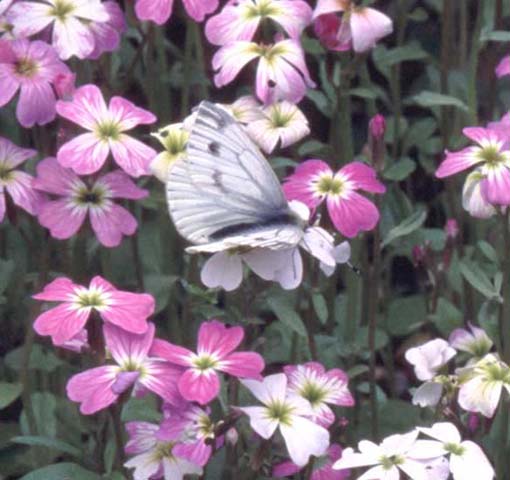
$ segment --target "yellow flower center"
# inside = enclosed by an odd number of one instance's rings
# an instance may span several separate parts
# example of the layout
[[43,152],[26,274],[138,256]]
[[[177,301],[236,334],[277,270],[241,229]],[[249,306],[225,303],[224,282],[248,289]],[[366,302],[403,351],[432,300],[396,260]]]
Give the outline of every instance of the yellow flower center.
[[75,10],[75,6],[71,3],[64,0],[57,0],[53,7],[50,11],[50,15],[55,17],[59,20],[63,22],[66,20],[70,13],[71,13]]
[[284,403],[277,401],[273,401],[267,408],[266,415],[269,419],[277,421],[285,425],[290,426],[291,422],[291,414],[293,411],[292,407]]
[[323,401],[326,396],[326,392],[319,386],[312,383],[308,382],[303,385],[300,391],[301,396],[310,402],[311,405],[314,406],[323,402]]
[[105,190],[95,187],[91,188],[83,187],[77,192],[76,199],[79,204],[90,206],[95,205],[99,206],[103,203],[105,196]]
[[316,185],[317,190],[319,194],[326,195],[340,195],[343,189],[344,183],[342,180],[333,177],[329,175],[323,175],[318,181]]
[[20,76],[30,78],[34,76],[38,71],[38,67],[37,63],[32,60],[28,58],[18,60],[15,64],[15,72]]
[[118,140],[120,134],[120,130],[117,124],[113,122],[104,122],[97,125],[95,132],[99,139],[103,141],[114,140]]
[[274,0],[261,0],[254,3],[247,4],[245,9],[244,18],[248,20],[258,17],[265,18],[263,17],[274,16],[282,13],[281,9],[275,4]]
[[504,161],[504,159],[500,152],[498,148],[494,146],[487,146],[489,147],[482,148],[479,152],[479,157],[490,166],[494,166]]

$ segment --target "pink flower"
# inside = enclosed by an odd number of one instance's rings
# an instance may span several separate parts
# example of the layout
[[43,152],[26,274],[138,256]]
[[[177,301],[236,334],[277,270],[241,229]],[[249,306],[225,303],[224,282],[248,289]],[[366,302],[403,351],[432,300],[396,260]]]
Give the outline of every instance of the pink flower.
[[61,277],[56,279],[44,287],[43,291],[32,297],[38,300],[63,303],[46,311],[37,317],[34,323],[34,329],[40,336],[51,335],[54,345],[60,345],[79,336],[92,312],[96,311],[104,321],[117,326],[129,332],[137,334],[145,333],[148,329],[147,318],[154,313],[155,302],[151,295],[134,293],[118,290],[111,284],[98,275],[92,279],[88,288],[74,283],[69,278]]
[[2,15],[6,12],[13,2],[15,0],[0,0],[0,15]]
[[493,122],[488,122],[487,128],[491,129],[496,131],[501,138],[505,138],[507,142],[510,142],[510,113],[506,113],[499,121]]
[[510,75],[510,55],[507,55],[500,61],[496,68],[495,72],[497,77],[500,78],[507,75]]
[[374,169],[360,162],[352,162],[346,165],[334,174],[328,164],[321,160],[312,159],[304,162],[298,166],[293,174],[286,178],[283,187],[286,197],[290,200],[299,200],[305,204],[311,209],[316,209],[325,199],[329,214],[334,225],[344,236],[351,238],[357,235],[361,231],[369,231],[375,227],[379,219],[379,213],[375,205],[364,197],[357,193],[359,189],[374,193],[385,193],[385,187],[376,178],[376,174]]
[[134,456],[123,465],[127,468],[135,468],[133,475],[134,480],[145,480],[149,479],[154,480],[163,478],[166,480],[183,480],[184,476],[189,474],[194,475],[201,475],[203,470],[200,466],[176,455],[175,450],[179,444],[174,441],[163,441],[159,438],[160,426],[158,425],[146,422],[127,422],[126,427],[129,436],[129,440],[125,448],[125,452]]
[[226,45],[218,50],[214,56],[212,62],[215,71],[214,82],[217,87],[222,87],[232,82],[246,64],[255,59],[259,59],[256,77],[256,93],[259,99],[266,104],[272,103],[279,100],[287,100],[293,103],[298,103],[304,96],[308,87],[312,88],[316,85],[311,79],[304,58],[304,53],[298,41],[287,38],[270,45],[260,44],[248,41],[237,41]]
[[8,193],[15,204],[32,215],[36,215],[36,210],[43,200],[43,196],[33,188],[33,177],[26,173],[15,168],[19,166],[29,158],[35,156],[37,152],[31,149],[26,149],[18,147],[6,138],[0,137],[0,223],[4,219],[6,211],[6,193]]
[[477,169],[483,178],[480,180],[481,193],[489,204],[510,205],[510,152],[508,148],[507,139],[496,130],[478,127],[463,128],[464,135],[479,145],[471,146],[457,152],[446,152],[446,158],[440,165],[436,172],[436,177],[441,178],[447,177],[476,165],[481,164]]
[[76,88],[75,86],[76,80],[76,74],[72,73],[67,74],[60,74],[55,78],[54,83],[54,88],[58,98],[66,100],[70,100]]
[[344,50],[346,45],[351,44],[355,52],[363,52],[374,48],[376,43],[382,38],[393,32],[393,24],[391,19],[377,10],[370,8],[358,6],[350,0],[318,0],[317,5],[313,13],[313,19],[320,19],[321,16],[337,12],[343,12],[342,19],[338,26],[336,37],[337,41],[334,43],[331,33],[332,22],[328,19],[329,24],[327,28],[320,26],[318,30],[324,32],[321,39],[326,46],[331,46],[333,50]]
[[119,396],[132,386],[149,390],[155,393],[169,403],[179,402],[179,395],[176,388],[176,381],[181,373],[179,369],[160,359],[148,357],[154,338],[155,328],[153,324],[149,323],[144,334],[134,334],[110,324],[104,324],[103,329],[106,347],[117,364],[97,367],[83,372],[73,376],[69,381],[66,388],[69,399],[80,403],[80,411],[84,414],[92,414],[107,407],[116,401]]
[[[313,472],[310,477],[310,480],[344,480],[349,478],[350,472],[349,470],[333,470],[332,466],[334,462],[340,459],[342,455],[342,449],[340,445],[333,443],[328,449],[326,454],[317,461],[314,465]],[[272,476],[278,478],[287,477],[298,473],[302,468],[290,461],[286,461],[274,466],[272,472]]]
[[261,356],[254,352],[233,352],[243,341],[244,333],[242,328],[237,326],[228,328],[216,320],[201,323],[198,335],[197,353],[162,340],[156,340],[151,351],[153,355],[159,356],[171,362],[186,368],[178,383],[179,392],[187,400],[205,404],[211,401],[218,395],[220,386],[217,371],[221,371],[240,378],[258,378],[264,367],[264,362]]
[[14,26],[14,35],[19,38],[30,37],[50,27],[52,31],[52,43],[61,59],[66,60],[74,55],[81,59],[87,58],[96,47],[96,39],[91,28],[93,24],[108,22],[110,18],[109,12],[100,0],[42,0],[37,2],[29,1],[17,1],[8,12],[8,19]]
[[339,369],[333,369],[326,372],[324,366],[317,362],[308,362],[302,365],[289,365],[283,368],[288,380],[288,390],[290,394],[294,394],[303,398],[309,402],[312,407],[313,413],[311,418],[319,424],[327,428],[334,422],[335,416],[328,404],[350,407],[354,405],[354,399],[348,389],[348,378],[345,372]]
[[351,49],[351,42],[349,38],[339,38],[338,33],[342,24],[342,20],[335,13],[331,13],[318,16],[313,23],[315,34],[323,45],[328,49],[334,51],[345,51]]
[[105,1],[103,5],[109,15],[109,19],[105,22],[94,22],[89,24],[89,28],[94,36],[94,48],[87,58],[92,59],[97,59],[102,53],[115,51],[119,46],[121,38],[121,34],[124,33],[127,27],[123,11],[116,1]]
[[[148,20],[152,21],[159,25],[164,24],[169,18],[172,12],[174,0],[136,0],[135,7],[135,11],[138,18],[143,21]],[[219,0],[183,0],[184,7],[189,16],[198,22],[202,22],[207,14],[214,12],[218,8]]]
[[60,61],[54,49],[49,45],[40,41],[16,40],[12,41],[0,40],[0,107],[5,106],[15,95],[19,89],[20,94],[16,110],[16,117],[22,126],[28,128],[32,127],[36,124],[43,125],[52,121],[56,115],[55,108],[56,100],[52,85],[59,74],[69,74],[70,72],[66,65]]
[[227,3],[220,13],[210,18],[206,23],[205,32],[210,43],[221,46],[238,40],[251,41],[255,34],[260,24],[264,19],[268,18],[281,25],[291,38],[298,39],[304,28],[311,22],[312,10],[304,0],[242,0],[240,1]]
[[97,86],[90,84],[81,87],[76,90],[71,101],[58,101],[56,107],[59,115],[83,127],[90,131],[79,135],[72,140],[62,145],[57,154],[57,159],[62,166],[72,168],[77,174],[89,174],[97,172],[103,165],[111,151],[116,163],[128,174],[135,177],[150,174],[149,167],[150,162],[156,155],[156,151],[135,139],[123,133],[140,124],[150,124],[156,122],[156,117],[151,113],[136,106],[122,97],[113,97],[107,107],[101,92]]
[[459,232],[459,226],[457,221],[455,218],[452,218],[448,219],[445,225],[445,232],[447,236],[447,238],[454,239],[458,236]]
[[111,172],[87,183],[76,175],[72,170],[61,167],[55,159],[50,157],[40,162],[37,166],[37,177],[34,181],[34,188],[56,196],[56,200],[48,201],[41,205],[38,212],[38,217],[40,224],[49,229],[52,236],[58,239],[68,239],[77,233],[87,217],[89,217],[92,228],[99,242],[106,247],[114,247],[120,244],[124,235],[132,235],[136,231],[137,222],[134,216],[123,207],[113,202],[115,198],[128,199],[140,199],[146,197],[148,192],[137,187],[127,175],[119,170]]

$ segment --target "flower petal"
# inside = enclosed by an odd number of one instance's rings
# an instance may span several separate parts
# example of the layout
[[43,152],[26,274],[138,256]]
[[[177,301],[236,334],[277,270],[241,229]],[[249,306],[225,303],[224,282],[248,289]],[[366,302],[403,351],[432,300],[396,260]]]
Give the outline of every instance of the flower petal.
[[155,150],[141,142],[125,134],[120,134],[118,140],[114,141],[110,140],[110,147],[114,158],[117,164],[130,176],[137,177],[150,174],[150,164],[157,154]]
[[220,386],[219,378],[215,371],[211,369],[204,371],[200,371],[196,369],[188,369],[181,376],[178,383],[179,392],[187,401],[194,401],[204,405],[210,402],[219,394]]
[[214,254],[205,262],[200,273],[200,277],[203,284],[210,288],[220,287],[227,291],[232,291],[239,287],[242,281],[243,276],[242,263],[239,255],[225,251],[221,251]]

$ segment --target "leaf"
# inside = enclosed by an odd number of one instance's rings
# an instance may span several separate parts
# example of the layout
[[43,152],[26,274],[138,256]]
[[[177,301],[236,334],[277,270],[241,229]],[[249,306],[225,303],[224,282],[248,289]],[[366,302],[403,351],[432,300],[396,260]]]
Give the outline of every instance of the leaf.
[[396,239],[400,237],[408,235],[422,226],[426,219],[427,215],[427,211],[423,209],[419,209],[411,215],[405,219],[398,225],[391,229],[387,234],[382,243],[382,247],[386,246]]
[[61,463],[53,465],[47,466],[36,470],[22,477],[20,480],[101,480],[101,476],[95,473],[89,471],[74,463]]
[[11,439],[11,442],[31,446],[41,446],[57,450],[68,454],[78,458],[82,458],[82,451],[78,448],[68,443],[61,440],[45,436],[17,436]]
[[401,181],[408,177],[416,168],[416,164],[413,160],[408,157],[405,157],[400,160],[396,162],[383,172],[383,177],[389,180],[397,181]]
[[312,296],[312,301],[315,313],[316,313],[319,320],[322,325],[323,325],[327,322],[329,315],[327,304],[325,299],[323,295],[319,293],[314,293]]
[[14,383],[0,382],[0,410],[6,407],[16,400],[20,395],[22,391],[22,385],[19,383]]
[[322,142],[315,140],[309,140],[301,145],[298,150],[298,154],[303,157],[314,153],[316,154],[322,152],[329,149],[329,145],[325,144]]
[[356,87],[358,88],[353,88],[349,90],[349,95],[354,96],[365,99],[375,100],[378,96],[377,92],[371,89],[363,87]]
[[493,31],[482,31],[481,35],[480,36],[480,41],[485,42],[483,41],[505,42],[510,42],[510,32],[508,31],[500,31],[497,30]]
[[373,59],[376,66],[382,74],[388,78],[390,74],[390,68],[393,66],[406,61],[413,61],[422,60],[429,57],[427,52],[416,42],[412,42],[404,46],[388,49],[383,45],[379,45],[373,52]]
[[422,91],[422,92],[410,98],[410,102],[408,101],[407,103],[413,102],[423,107],[434,107],[449,106],[457,108],[465,112],[469,111],[468,107],[463,101],[456,97],[449,95],[440,94],[435,92],[429,91]]
[[323,93],[317,90],[308,90],[306,95],[315,105],[320,112],[326,117],[331,118],[333,113],[333,106],[330,99]]
[[8,286],[11,279],[12,279],[12,275],[15,269],[16,264],[15,264],[14,260],[6,260],[0,259],[0,295],[4,292]]
[[300,316],[296,313],[294,309],[284,297],[270,297],[267,301],[268,305],[282,323],[291,330],[303,337],[307,337],[307,330]]
[[425,323],[427,316],[425,300],[423,295],[411,295],[411,296],[396,298],[389,304],[388,313],[385,324],[386,328],[391,335],[400,336],[408,335]]
[[462,326],[463,322],[463,313],[458,308],[445,298],[440,297],[437,304],[436,313],[430,317],[438,329],[443,335],[448,336],[454,329]]
[[[39,344],[35,344],[32,349],[29,364],[29,368],[33,370],[38,370],[50,373],[56,370],[60,366],[64,365],[64,362],[57,358],[53,352],[44,350]],[[19,371],[22,365],[23,349],[25,347],[19,347],[10,351],[5,357],[5,364],[14,371]]]
[[468,260],[462,260],[459,265],[461,274],[471,286],[472,286],[489,300],[493,299],[501,303],[502,299],[498,290],[497,291],[489,278],[479,266],[473,262]]
[[37,432],[30,432],[25,411],[22,412],[20,422],[22,433],[25,435],[36,433],[43,436],[55,437],[57,432],[56,407],[56,398],[53,394],[45,392],[34,392],[30,398],[37,429]]

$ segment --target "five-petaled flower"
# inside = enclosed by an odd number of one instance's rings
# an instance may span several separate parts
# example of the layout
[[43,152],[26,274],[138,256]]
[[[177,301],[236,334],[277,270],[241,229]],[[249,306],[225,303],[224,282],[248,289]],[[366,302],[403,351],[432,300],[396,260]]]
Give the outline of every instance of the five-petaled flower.
[[[174,0],[136,0],[135,7],[136,16],[141,20],[149,20],[159,25],[164,24],[171,16]],[[218,6],[219,0],[183,0],[184,7],[189,16],[198,22],[203,21],[206,15],[215,11]]]
[[36,155],[37,151],[30,149],[20,148],[5,138],[0,137],[0,223],[4,219],[6,211],[6,193],[8,193],[15,204],[32,215],[35,215],[38,207],[43,201],[42,195],[33,188],[33,177],[26,173],[17,169],[20,165],[28,159]]
[[72,168],[77,174],[89,174],[97,172],[104,164],[110,152],[118,165],[128,174],[134,177],[150,174],[149,165],[156,154],[154,150],[141,142],[123,133],[140,124],[150,124],[156,122],[156,117],[148,111],[138,107],[126,99],[116,96],[111,98],[108,107],[98,86],[88,84],[77,89],[70,101],[59,100],[56,105],[57,113],[61,116],[89,130],[87,133],[83,133],[61,146],[57,154],[57,159],[62,166]]
[[154,298],[148,294],[141,294],[118,290],[111,284],[98,275],[91,280],[89,287],[76,284],[68,278],[62,277],[56,279],[44,287],[43,291],[33,296],[37,300],[62,303],[44,312],[35,319],[34,328],[39,335],[51,335],[54,345],[60,345],[76,337],[83,329],[92,312],[96,310],[103,320],[132,333],[139,334],[145,333],[148,328],[147,318],[153,314],[155,306]]
[[360,162],[352,162],[344,166],[336,173],[322,160],[313,159],[304,161],[298,166],[293,174],[286,178],[283,188],[287,198],[291,200],[299,200],[313,210],[326,200],[328,212],[333,223],[337,230],[345,236],[351,238],[357,235],[361,231],[368,231],[374,228],[379,220],[379,211],[373,203],[358,193],[357,190],[362,190],[373,193],[385,193],[385,186],[377,180],[375,170],[367,165]]
[[155,340],[151,353],[186,368],[178,383],[179,392],[187,400],[205,404],[214,399],[219,393],[220,384],[217,371],[221,371],[240,378],[258,378],[264,367],[264,361],[258,353],[252,352],[234,352],[244,338],[244,332],[242,327],[236,326],[229,328],[216,320],[201,323],[198,335],[197,354],[183,347],[159,339]]
[[155,328],[152,323],[147,324],[147,331],[142,334],[135,334],[111,324],[107,323],[103,325],[103,330],[107,351],[117,364],[101,366],[76,374],[68,381],[66,389],[68,397],[73,401],[81,403],[80,410],[84,415],[92,414],[107,407],[116,401],[120,395],[133,386],[137,389],[152,391],[169,403],[178,403],[183,401],[176,389],[176,381],[181,372],[178,368],[162,359],[151,357],[149,351],[154,340]]
[[38,163],[37,168],[37,176],[33,183],[35,188],[56,197],[56,199],[44,202],[39,208],[37,213],[39,221],[43,226],[49,229],[52,236],[58,239],[68,239],[78,232],[88,215],[93,230],[101,244],[107,247],[114,247],[120,244],[124,235],[131,235],[135,233],[137,226],[137,222],[134,216],[125,208],[113,202],[113,199],[141,199],[148,195],[147,191],[136,186],[131,179],[123,172],[119,170],[108,173],[93,180],[86,181],[75,174],[72,170],[63,168],[55,159],[50,157]]
[[456,355],[456,351],[444,340],[439,338],[427,342],[419,346],[408,349],[405,354],[406,360],[413,365],[415,371],[416,377],[420,380],[424,381],[432,379],[447,362]]
[[151,134],[158,139],[165,149],[156,156],[150,163],[150,170],[158,179],[164,183],[167,181],[169,172],[174,162],[186,156],[186,145],[189,137],[189,133],[184,127],[182,123],[177,123],[166,126],[160,129],[156,132]]

